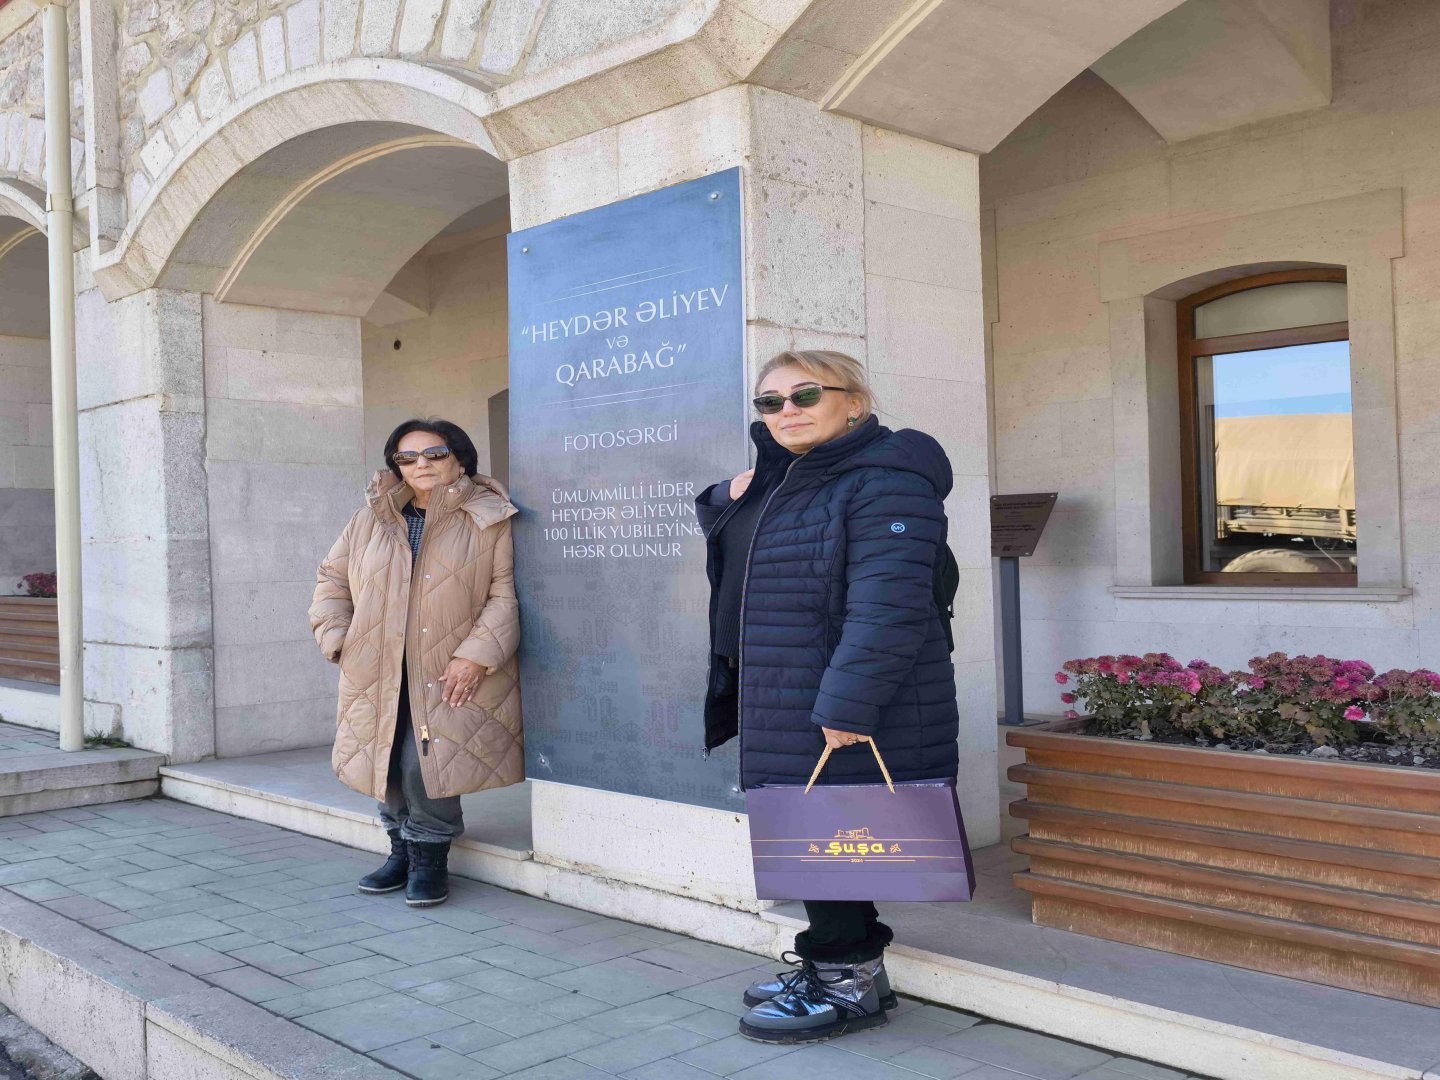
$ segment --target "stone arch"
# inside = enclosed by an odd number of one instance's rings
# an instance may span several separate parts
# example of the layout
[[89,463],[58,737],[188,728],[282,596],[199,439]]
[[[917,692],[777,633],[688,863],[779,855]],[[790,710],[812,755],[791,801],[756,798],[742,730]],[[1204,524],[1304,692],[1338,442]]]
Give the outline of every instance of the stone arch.
[[452,76],[402,60],[357,59],[289,73],[225,107],[180,148],[132,213],[114,248],[96,260],[95,277],[110,300],[159,284],[207,293],[221,286],[256,234],[275,227],[274,212],[342,159],[363,159],[374,148],[429,138],[435,152],[465,153],[502,171],[480,117],[487,111],[485,93]]

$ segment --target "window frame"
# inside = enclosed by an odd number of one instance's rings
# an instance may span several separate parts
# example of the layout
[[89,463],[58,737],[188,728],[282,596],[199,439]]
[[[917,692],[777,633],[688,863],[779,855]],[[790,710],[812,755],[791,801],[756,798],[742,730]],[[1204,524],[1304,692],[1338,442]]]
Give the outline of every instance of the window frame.
[[1225,282],[1176,301],[1179,383],[1181,501],[1183,541],[1183,581],[1188,585],[1327,587],[1357,587],[1358,574],[1326,572],[1308,573],[1231,573],[1201,570],[1201,515],[1196,416],[1196,358],[1200,357],[1350,339],[1349,321],[1208,338],[1195,338],[1195,309],[1221,297],[1272,285],[1299,282],[1336,282],[1349,284],[1345,268],[1315,268],[1275,271]]

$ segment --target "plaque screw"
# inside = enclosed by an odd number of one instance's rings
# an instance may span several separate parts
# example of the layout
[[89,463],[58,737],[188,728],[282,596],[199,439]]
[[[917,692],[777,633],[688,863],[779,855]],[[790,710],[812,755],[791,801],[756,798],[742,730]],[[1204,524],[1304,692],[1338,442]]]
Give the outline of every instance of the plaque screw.
[[739,793],[741,789],[737,786],[732,786],[730,790],[733,793]]
[[522,253],[529,253],[530,249],[528,246],[522,246]]
[[717,191],[712,191],[709,196],[712,201],[720,199],[720,193]]

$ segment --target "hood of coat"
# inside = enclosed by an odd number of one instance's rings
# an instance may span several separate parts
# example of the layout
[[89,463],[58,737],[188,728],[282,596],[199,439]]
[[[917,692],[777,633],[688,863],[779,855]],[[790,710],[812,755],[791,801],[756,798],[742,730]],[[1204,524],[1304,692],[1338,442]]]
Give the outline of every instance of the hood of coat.
[[[953,473],[947,456],[937,440],[921,431],[910,429],[896,431],[883,427],[872,414],[866,421],[844,435],[814,448],[802,457],[796,467],[805,471],[820,470],[831,476],[858,469],[880,467],[912,472],[924,477],[943,500],[953,487]],[[763,421],[756,421],[751,427],[751,436],[759,451],[758,461],[790,460],[793,456],[776,442]]]
[[[469,514],[482,529],[515,515],[518,511],[509,498],[508,491],[498,480],[479,474],[473,476],[462,476],[439,495],[431,509],[459,509]],[[366,490],[367,503],[384,519],[400,519],[403,507],[413,499],[413,490],[387,468],[375,472]]]

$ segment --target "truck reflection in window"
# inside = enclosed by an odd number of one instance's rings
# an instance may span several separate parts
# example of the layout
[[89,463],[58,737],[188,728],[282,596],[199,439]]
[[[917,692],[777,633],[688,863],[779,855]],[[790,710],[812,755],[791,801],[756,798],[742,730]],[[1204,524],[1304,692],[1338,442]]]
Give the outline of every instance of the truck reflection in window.
[[1251,573],[1354,574],[1356,567],[1356,515],[1349,348],[1345,340],[1195,358],[1197,420],[1201,567],[1206,572]]

